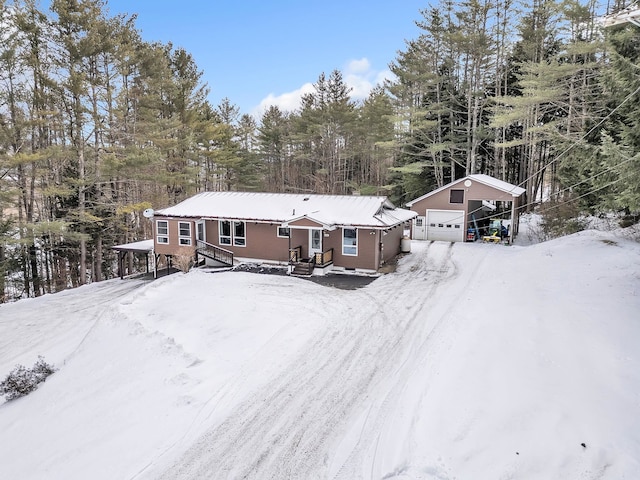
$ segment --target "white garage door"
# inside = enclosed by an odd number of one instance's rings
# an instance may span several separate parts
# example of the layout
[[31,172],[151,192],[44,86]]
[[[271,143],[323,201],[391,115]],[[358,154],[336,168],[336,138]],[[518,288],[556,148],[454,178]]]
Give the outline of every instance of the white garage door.
[[451,242],[458,241],[464,241],[465,229],[465,212],[461,210],[426,210],[426,239],[430,240],[447,241]]

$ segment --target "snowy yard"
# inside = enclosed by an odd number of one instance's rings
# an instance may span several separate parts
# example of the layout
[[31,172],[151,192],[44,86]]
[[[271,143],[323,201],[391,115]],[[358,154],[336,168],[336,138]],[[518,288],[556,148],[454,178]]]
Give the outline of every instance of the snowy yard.
[[177,274],[154,281],[114,280],[0,307],[0,378],[19,363],[30,366],[42,355],[59,369],[30,396],[0,404],[0,479],[198,479],[203,478],[304,479],[637,479],[640,472],[640,245],[611,233],[589,231],[531,246],[412,242],[412,252],[401,259],[396,270],[357,290],[342,290],[295,278],[239,272]]

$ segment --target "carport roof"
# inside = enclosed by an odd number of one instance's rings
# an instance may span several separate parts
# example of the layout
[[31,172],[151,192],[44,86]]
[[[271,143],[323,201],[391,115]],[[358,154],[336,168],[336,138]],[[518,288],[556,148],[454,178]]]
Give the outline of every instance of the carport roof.
[[519,197],[527,191],[523,188],[498,179],[485,174],[473,174],[454,181],[411,201],[406,203],[406,207],[410,207],[415,203],[444,190],[451,188],[467,180],[475,181],[483,184],[505,193],[511,194],[515,198]]
[[144,252],[152,252],[154,247],[154,243],[153,238],[149,240],[144,240],[130,243],[126,244],[117,245],[112,247],[113,250],[121,251]]

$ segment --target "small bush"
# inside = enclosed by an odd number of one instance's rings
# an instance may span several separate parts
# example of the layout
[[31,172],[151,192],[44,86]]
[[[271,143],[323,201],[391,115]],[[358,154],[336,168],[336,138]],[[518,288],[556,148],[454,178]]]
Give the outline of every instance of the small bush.
[[55,372],[55,368],[51,364],[46,363],[43,357],[39,356],[37,361],[31,369],[28,369],[22,365],[17,365],[0,384],[0,395],[4,395],[8,401],[27,395],[36,389],[39,383],[44,382],[48,376]]
[[185,255],[176,255],[174,258],[174,266],[181,270],[182,272],[186,273],[190,270],[193,265],[193,258],[189,256]]
[[541,205],[540,212],[542,219],[540,226],[545,240],[556,238],[561,236],[568,235],[584,230],[586,226],[584,220],[579,217],[579,211],[573,202],[561,202],[548,202]]
[[640,221],[640,214],[626,214],[621,218],[619,223],[621,228],[627,228],[634,225]]

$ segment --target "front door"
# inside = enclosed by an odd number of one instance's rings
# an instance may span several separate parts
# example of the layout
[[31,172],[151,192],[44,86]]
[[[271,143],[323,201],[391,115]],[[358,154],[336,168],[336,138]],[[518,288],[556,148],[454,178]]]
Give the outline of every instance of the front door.
[[204,221],[198,221],[196,224],[196,239],[199,241],[206,241],[205,234],[205,225]]
[[311,229],[309,232],[309,257],[315,256],[315,253],[322,253],[322,229]]

